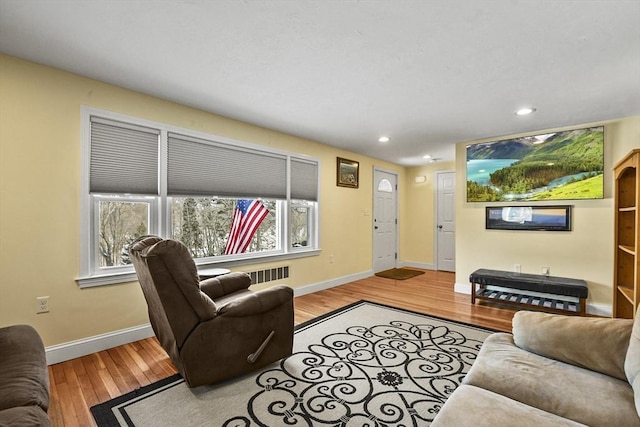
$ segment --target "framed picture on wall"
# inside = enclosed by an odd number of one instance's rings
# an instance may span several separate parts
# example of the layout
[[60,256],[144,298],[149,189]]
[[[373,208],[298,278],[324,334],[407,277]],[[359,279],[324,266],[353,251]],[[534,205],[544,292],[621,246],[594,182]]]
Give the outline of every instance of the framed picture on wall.
[[514,202],[585,199],[603,199],[604,193],[604,126],[590,127],[469,145],[466,148],[467,202]]
[[544,206],[536,205],[534,206],[512,206],[486,207],[486,229],[507,230],[524,230],[547,231],[571,231],[572,205],[564,205]]
[[337,186],[353,188],[358,188],[359,184],[359,162],[343,158],[337,157]]

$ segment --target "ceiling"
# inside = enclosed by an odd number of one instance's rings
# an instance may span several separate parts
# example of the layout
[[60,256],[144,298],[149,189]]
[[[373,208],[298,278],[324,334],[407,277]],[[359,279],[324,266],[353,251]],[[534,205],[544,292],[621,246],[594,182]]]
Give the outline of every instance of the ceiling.
[[[1,52],[197,108],[407,166],[425,164],[424,154],[446,161],[454,159],[454,144],[459,142],[640,115],[640,1],[438,0],[384,0],[286,1],[192,0],[174,1],[0,0],[0,48]],[[538,111],[528,116],[515,116],[514,111],[523,106],[534,106]],[[392,138],[386,143],[377,142],[382,134]]]

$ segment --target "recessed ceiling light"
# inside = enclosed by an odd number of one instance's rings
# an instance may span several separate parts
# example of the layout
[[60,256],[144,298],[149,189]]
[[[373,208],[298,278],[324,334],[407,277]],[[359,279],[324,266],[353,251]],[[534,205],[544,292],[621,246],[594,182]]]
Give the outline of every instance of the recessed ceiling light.
[[389,142],[390,140],[390,138],[386,136],[382,136],[377,140],[382,143]]
[[520,116],[527,115],[534,113],[536,110],[536,108],[530,107],[525,107],[516,111],[515,114]]
[[423,159],[431,159],[431,155],[427,154],[426,153],[423,157]]

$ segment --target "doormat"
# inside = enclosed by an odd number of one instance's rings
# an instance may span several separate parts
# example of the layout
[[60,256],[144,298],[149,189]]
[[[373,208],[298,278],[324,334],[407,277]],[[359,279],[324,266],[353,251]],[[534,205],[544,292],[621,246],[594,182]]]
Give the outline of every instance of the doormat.
[[395,268],[376,273],[374,274],[379,277],[388,278],[398,280],[403,280],[411,278],[420,275],[424,274],[424,271],[420,271],[416,270],[401,268]]

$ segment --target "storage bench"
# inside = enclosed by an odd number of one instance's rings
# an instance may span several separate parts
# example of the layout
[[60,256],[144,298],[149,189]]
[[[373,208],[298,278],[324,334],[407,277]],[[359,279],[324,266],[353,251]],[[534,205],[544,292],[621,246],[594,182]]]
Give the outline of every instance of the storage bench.
[[588,296],[588,288],[585,280],[568,278],[485,269],[478,269],[471,274],[469,279],[471,283],[471,301],[473,305],[478,300],[484,300],[494,302],[521,306],[554,313],[586,315],[586,300]]

